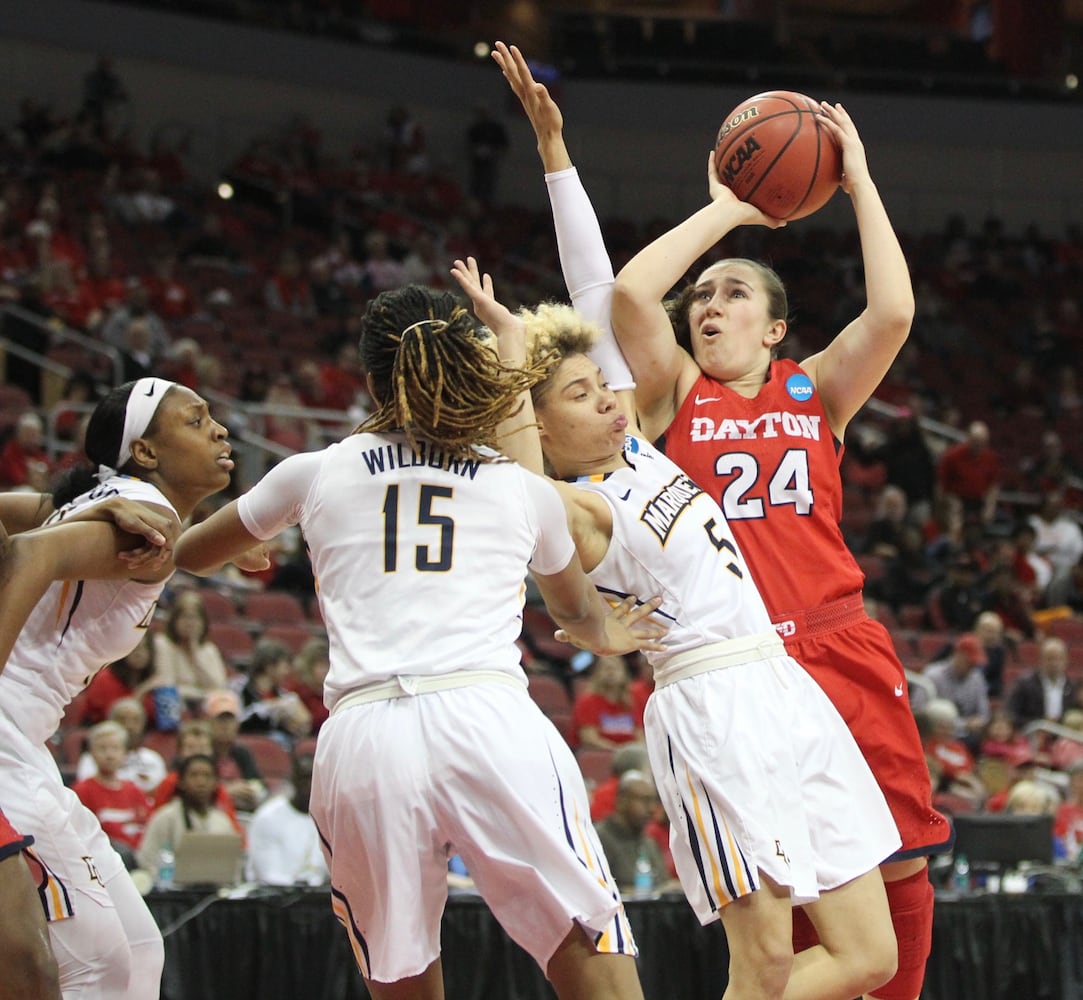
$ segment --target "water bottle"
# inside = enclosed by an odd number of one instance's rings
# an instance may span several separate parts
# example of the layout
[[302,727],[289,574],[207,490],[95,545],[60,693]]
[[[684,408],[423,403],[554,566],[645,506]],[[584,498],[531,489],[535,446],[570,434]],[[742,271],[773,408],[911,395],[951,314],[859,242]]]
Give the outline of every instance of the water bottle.
[[653,888],[653,873],[650,859],[645,849],[640,851],[636,861],[633,885],[634,890],[637,895],[645,895],[650,893]]
[[960,892],[967,892],[970,888],[970,867],[967,857],[963,854],[957,854],[954,860],[952,876],[953,887]]
[[175,865],[175,855],[171,847],[166,846],[159,851],[158,860],[157,888],[163,890],[173,889],[174,885]]
[[155,710],[155,721],[157,729],[164,732],[172,732],[177,730],[182,716],[182,705],[178,688],[173,685],[166,685],[155,688],[152,693]]

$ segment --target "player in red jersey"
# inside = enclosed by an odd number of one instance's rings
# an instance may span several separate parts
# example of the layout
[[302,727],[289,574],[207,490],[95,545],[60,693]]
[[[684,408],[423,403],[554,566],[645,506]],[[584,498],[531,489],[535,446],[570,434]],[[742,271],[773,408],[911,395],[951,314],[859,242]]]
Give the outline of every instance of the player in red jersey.
[[[640,420],[650,439],[664,439],[664,451],[720,502],[787,649],[825,689],[852,730],[889,802],[904,844],[882,867],[899,945],[899,973],[873,995],[886,1000],[912,1000],[919,995],[931,941],[933,891],[927,876],[927,856],[951,846],[950,825],[932,806],[929,774],[908,700],[905,674],[886,629],[865,615],[861,591],[864,578],[841,534],[842,492],[840,469],[845,428],[880,383],[908,336],[915,306],[906,260],[870,174],[857,130],[841,105],[824,106],[819,122],[835,136],[843,151],[843,187],[855,208],[866,282],[867,306],[825,349],[799,363],[772,358],[786,332],[788,307],[783,283],[769,267],[749,260],[722,260],[708,267],[668,310],[662,301],[696,261],[737,225],[780,225],[724,188],[709,168],[711,203],[645,248],[622,269],[613,288],[612,317],[615,333],[635,379]],[[799,922],[794,944],[808,946],[810,929]]]
[[[844,188],[854,202],[865,261],[868,307],[824,352],[799,364],[772,360],[773,350],[786,333],[786,293],[775,272],[752,261],[724,261],[711,267],[680,301],[677,337],[662,300],[700,256],[739,224],[780,225],[737,199],[710,174],[712,204],[638,254],[621,272],[615,288],[598,223],[563,143],[561,114],[516,48],[497,43],[495,57],[535,128],[554,215],[562,266],[574,306],[605,328],[611,312],[631,373],[613,344],[599,361],[613,388],[635,388],[642,430],[719,500],[789,651],[821,683],[851,728],[890,804],[904,847],[882,867],[899,945],[899,973],[873,995],[886,1000],[912,1000],[920,994],[931,938],[933,896],[925,857],[950,847],[950,825],[932,806],[929,774],[908,701],[905,674],[885,629],[865,616],[861,594],[863,576],[841,535],[841,441],[847,423],[873,392],[906,339],[913,313],[913,297],[905,260],[868,171],[863,147],[851,120],[840,106],[826,108],[822,121],[838,137],[844,151]],[[815,943],[807,923],[794,913],[802,929],[794,941],[800,949]]]

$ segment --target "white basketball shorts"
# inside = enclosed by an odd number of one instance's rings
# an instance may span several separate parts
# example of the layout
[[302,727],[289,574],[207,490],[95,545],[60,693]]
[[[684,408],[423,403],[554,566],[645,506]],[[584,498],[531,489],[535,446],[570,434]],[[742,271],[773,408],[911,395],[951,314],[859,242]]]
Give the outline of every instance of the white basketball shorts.
[[332,715],[321,729],[315,760],[310,810],[320,831],[331,876],[334,909],[348,934],[363,977],[389,983],[422,973],[440,954],[440,920],[446,901],[448,859],[460,854],[477,888],[511,938],[533,956],[543,970],[576,921],[588,931],[600,953],[636,954],[630,928],[591,821],[586,790],[573,754],[554,727],[519,685],[479,683],[468,686],[354,705]]
[[32,743],[4,713],[0,711],[0,800],[10,821],[21,833],[35,837],[33,852],[43,868],[42,898],[49,921],[60,920],[75,915],[85,896],[101,907],[114,907],[105,884],[125,871],[122,859],[112,847],[97,818],[64,783],[54,759],[46,747]]
[[780,655],[689,676],[657,689],[647,703],[644,730],[660,797],[670,819],[671,850],[682,886],[701,923],[712,922],[727,903],[758,888],[760,871],[790,890],[794,905],[816,900],[821,891],[835,888],[872,869],[899,847],[899,836],[885,800],[845,723],[818,686],[790,656]]

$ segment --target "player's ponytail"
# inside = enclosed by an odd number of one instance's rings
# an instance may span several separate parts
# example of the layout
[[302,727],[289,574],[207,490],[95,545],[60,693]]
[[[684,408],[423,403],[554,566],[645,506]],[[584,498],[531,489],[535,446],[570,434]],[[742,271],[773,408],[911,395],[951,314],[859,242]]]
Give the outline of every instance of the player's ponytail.
[[476,457],[475,446],[497,446],[497,427],[520,407],[518,396],[546,376],[547,367],[537,365],[527,370],[509,368],[500,361],[485,331],[462,304],[449,293],[411,284],[401,289],[382,293],[369,305],[362,323],[361,360],[371,377],[378,408],[355,432],[402,430],[413,447],[419,437],[438,445],[452,455]]
[[52,494],[54,508],[58,508],[91,489],[97,484],[96,474],[99,464],[111,464],[115,461],[122,437],[127,401],[135,382],[129,382],[111,390],[96,406],[89,419],[85,434],[84,451],[88,464],[84,463],[74,466],[60,477],[54,486]]

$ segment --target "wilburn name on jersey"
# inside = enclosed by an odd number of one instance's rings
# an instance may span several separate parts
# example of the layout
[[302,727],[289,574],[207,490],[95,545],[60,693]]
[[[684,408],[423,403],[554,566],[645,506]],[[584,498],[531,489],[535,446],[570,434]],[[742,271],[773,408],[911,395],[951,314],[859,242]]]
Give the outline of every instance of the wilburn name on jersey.
[[374,475],[398,468],[413,467],[425,467],[450,471],[464,477],[475,479],[482,462],[448,456],[443,450],[419,440],[417,450],[412,449],[404,443],[389,444],[363,452],[363,458],[370,474]]

